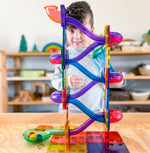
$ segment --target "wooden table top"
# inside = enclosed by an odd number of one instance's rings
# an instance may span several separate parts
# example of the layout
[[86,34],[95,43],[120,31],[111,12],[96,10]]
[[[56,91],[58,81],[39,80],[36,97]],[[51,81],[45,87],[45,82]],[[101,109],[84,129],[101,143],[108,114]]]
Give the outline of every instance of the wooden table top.
[[[32,144],[25,141],[22,135],[23,132],[29,129],[34,128],[39,125],[52,125],[56,127],[64,125],[65,121],[65,115],[53,113],[3,113],[1,114],[0,115],[0,153],[45,153],[47,149],[49,141],[49,139],[44,142],[42,142],[39,144]],[[150,113],[123,113],[124,117],[123,118],[120,122],[111,124],[111,131],[118,131],[130,152],[131,153],[150,153]],[[70,124],[78,126],[84,122],[88,117],[84,114],[69,114],[70,120]],[[94,131],[102,131],[103,127],[101,123],[95,122],[91,126],[86,129],[90,131],[96,130]]]

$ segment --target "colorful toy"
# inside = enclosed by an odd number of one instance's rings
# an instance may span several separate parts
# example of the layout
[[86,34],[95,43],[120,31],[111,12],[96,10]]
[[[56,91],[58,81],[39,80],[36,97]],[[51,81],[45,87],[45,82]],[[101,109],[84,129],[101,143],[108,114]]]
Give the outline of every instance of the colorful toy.
[[30,129],[24,132],[23,135],[24,139],[29,142],[36,143],[41,142],[46,140],[52,135],[64,135],[64,129],[55,129],[51,126],[49,126],[41,125],[33,129]]
[[32,134],[36,134],[33,132],[29,132],[28,136],[29,138]]
[[[108,24],[105,28],[104,36],[99,36],[93,33],[83,25],[77,20],[71,17],[66,16],[66,11],[64,5],[61,5],[61,12],[57,11],[58,7],[54,6],[49,6],[45,7],[46,10],[49,17],[54,21],[61,24],[63,31],[63,46],[61,51],[61,55],[57,54],[56,55],[52,55],[49,59],[52,64],[62,64],[62,91],[56,91],[51,94],[51,99],[55,102],[59,103],[63,103],[63,107],[66,111],[66,118],[65,129],[47,129],[47,136],[53,135],[51,138],[49,146],[46,153],[52,153],[62,152],[64,153],[71,152],[80,153],[78,152],[87,153],[92,153],[103,152],[107,153],[109,152],[120,153],[124,152],[125,153],[129,153],[129,152],[122,140],[118,132],[114,132],[110,131],[110,123],[117,122],[123,118],[122,114],[119,110],[111,109],[109,107],[109,83],[111,82],[113,83],[122,81],[123,77],[121,73],[115,73],[113,69],[110,64],[110,44],[118,43],[122,41],[122,37],[121,34],[114,32],[110,32],[110,28]],[[72,59],[68,59],[68,53],[65,48],[66,44],[66,24],[71,24],[78,28],[82,32],[95,41],[92,45],[91,45],[84,51],[78,56]],[[82,95],[95,85],[98,83],[105,83],[104,98],[104,111],[96,114],[93,112],[78,100],[76,98]],[[94,56],[99,56],[104,65],[105,74],[102,78],[94,75],[86,69],[80,64],[78,62],[93,50],[101,45],[105,45],[105,49],[101,53],[97,52]],[[70,95],[68,88],[68,80],[67,69],[70,64],[77,68],[92,80],[89,84],[76,94]],[[89,116],[89,119],[83,123],[78,127],[70,130],[68,107],[68,102],[76,106],[81,110],[87,115]],[[102,122],[105,126],[105,130],[101,132],[83,132],[87,127],[91,125],[95,121]],[[32,131],[28,131],[24,136],[26,140],[32,142],[26,136]]]
[[44,46],[45,47],[41,50],[44,52],[55,51],[61,51],[62,47],[60,44],[56,43],[52,42],[54,43],[50,43]]
[[57,23],[61,23],[61,20],[60,11],[58,11],[58,7],[53,5],[54,6],[48,6],[44,7],[46,11],[47,14],[51,20]]
[[29,138],[32,143],[33,140],[33,142],[37,140],[37,135],[35,134],[31,134]]

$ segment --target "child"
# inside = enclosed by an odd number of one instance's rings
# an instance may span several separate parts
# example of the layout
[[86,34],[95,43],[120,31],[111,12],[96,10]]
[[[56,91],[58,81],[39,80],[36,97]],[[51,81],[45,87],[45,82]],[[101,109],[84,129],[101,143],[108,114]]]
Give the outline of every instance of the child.
[[[67,49],[69,52],[69,58],[73,58],[77,56],[85,50],[91,43],[91,39],[74,26],[68,24],[66,30],[67,28],[67,38],[69,46]],[[93,32],[94,31],[93,22],[93,13],[88,3],[84,1],[78,1],[80,2],[75,2],[70,5],[67,9],[66,12],[67,16],[73,17],[74,18],[80,21],[82,24]],[[103,110],[103,90],[104,84],[102,83],[98,83],[94,86],[84,94],[77,99],[80,101],[95,113],[104,111]],[[70,94],[73,94],[78,92],[88,84],[91,80],[79,70],[73,66],[69,64],[68,73],[68,82],[70,89]],[[103,73],[102,70],[102,63],[97,60],[98,65],[94,63],[91,53],[79,61],[79,63],[85,67],[87,69],[93,74],[97,76],[101,77]],[[55,89],[60,90],[62,89],[62,74],[61,65],[57,65],[52,79],[52,84]],[[69,112],[73,113],[77,113],[82,111],[75,106],[71,104],[69,104]],[[120,87],[123,83],[123,80],[122,82],[110,84],[111,86]],[[60,104],[59,108],[59,112],[65,112],[62,108],[62,104]]]

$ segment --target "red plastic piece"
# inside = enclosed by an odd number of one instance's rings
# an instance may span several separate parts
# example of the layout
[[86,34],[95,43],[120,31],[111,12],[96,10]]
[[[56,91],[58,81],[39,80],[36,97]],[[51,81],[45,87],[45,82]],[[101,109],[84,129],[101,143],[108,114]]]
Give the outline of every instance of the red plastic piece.
[[28,135],[29,138],[32,134],[36,134],[34,132],[30,132]]
[[114,109],[110,109],[110,123],[114,123],[120,121],[123,117],[122,111],[121,113],[119,110]]
[[58,7],[53,5],[49,5],[49,6],[44,7],[46,11],[47,14],[51,20],[57,23],[61,23],[61,15],[59,10],[58,12]]
[[55,60],[49,59],[50,63],[53,64],[61,64],[61,59],[53,59]]
[[123,141],[118,132],[110,131],[109,132],[109,143],[123,143]]
[[122,81],[124,79],[122,78],[110,78],[109,82],[110,80],[110,83],[118,83]]

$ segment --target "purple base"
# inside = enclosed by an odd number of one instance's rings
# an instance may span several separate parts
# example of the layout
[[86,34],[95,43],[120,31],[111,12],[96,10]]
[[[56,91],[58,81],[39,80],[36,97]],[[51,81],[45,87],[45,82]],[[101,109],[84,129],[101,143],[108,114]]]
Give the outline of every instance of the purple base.
[[126,146],[122,140],[118,132],[112,132],[115,138],[116,138],[118,139],[113,139],[113,135],[110,139],[111,139],[111,142],[109,144],[109,150],[106,149],[106,145],[103,141],[103,132],[100,132],[94,135],[92,135],[92,132],[87,132],[86,138],[87,142],[87,147],[88,153],[129,153],[129,152]]
[[124,143],[110,143],[109,146],[109,150],[106,150],[106,148],[104,144],[102,143],[88,143],[87,146],[88,153],[129,153],[129,152]]

